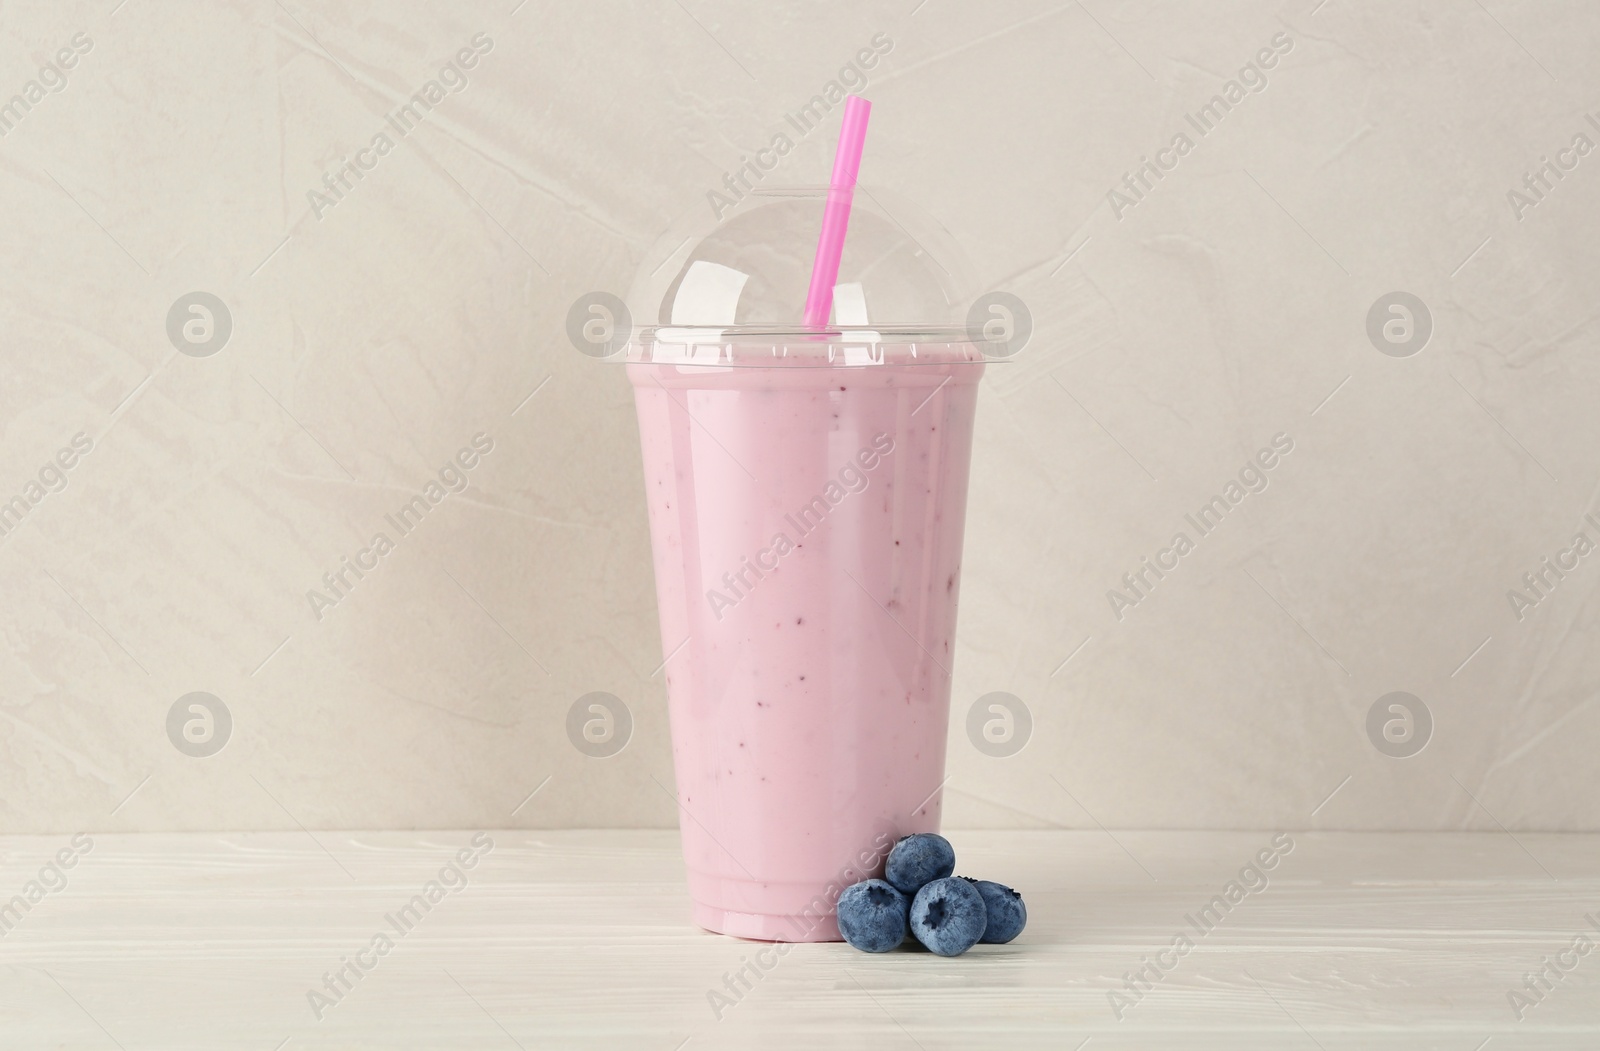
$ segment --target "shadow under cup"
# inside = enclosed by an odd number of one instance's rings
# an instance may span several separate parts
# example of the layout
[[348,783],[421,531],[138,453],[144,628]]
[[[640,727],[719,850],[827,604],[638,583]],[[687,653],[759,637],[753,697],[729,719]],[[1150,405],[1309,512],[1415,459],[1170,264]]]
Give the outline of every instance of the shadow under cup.
[[631,354],[628,365],[640,426],[684,854],[695,923],[714,932],[772,941],[838,941],[833,905],[843,887],[880,873],[888,849],[902,835],[939,829],[955,625],[974,413],[984,356],[970,343],[901,344],[889,347],[775,343]]

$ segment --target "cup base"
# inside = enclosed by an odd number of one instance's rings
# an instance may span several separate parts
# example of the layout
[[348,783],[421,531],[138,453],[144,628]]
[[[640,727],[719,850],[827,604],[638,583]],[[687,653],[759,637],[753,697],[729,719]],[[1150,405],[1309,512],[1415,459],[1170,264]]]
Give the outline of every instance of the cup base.
[[772,942],[835,942],[843,940],[833,914],[823,917],[741,912],[733,911],[693,902],[691,915],[695,924],[711,932],[747,939]]

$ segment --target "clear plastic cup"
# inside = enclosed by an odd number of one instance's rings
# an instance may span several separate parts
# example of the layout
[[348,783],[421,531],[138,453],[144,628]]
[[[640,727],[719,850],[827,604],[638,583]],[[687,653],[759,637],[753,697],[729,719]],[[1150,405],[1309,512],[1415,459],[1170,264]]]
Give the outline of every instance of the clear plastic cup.
[[902,835],[939,829],[972,429],[984,354],[959,322],[959,281],[949,248],[939,262],[907,226],[924,221],[904,205],[889,213],[859,194],[835,294],[834,325],[826,332],[806,331],[791,319],[803,303],[824,191],[778,191],[762,195],[703,237],[688,237],[648,264],[632,297],[635,316],[653,317],[626,348],[641,434],[684,855],[695,923],[713,931],[770,941],[838,940],[832,907],[844,886],[880,873],[889,847]]

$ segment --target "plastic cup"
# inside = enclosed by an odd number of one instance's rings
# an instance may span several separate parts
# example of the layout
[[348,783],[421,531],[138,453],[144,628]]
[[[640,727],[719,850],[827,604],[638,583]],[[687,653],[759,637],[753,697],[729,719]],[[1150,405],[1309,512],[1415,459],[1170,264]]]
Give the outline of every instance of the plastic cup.
[[816,226],[794,221],[794,197],[780,197],[692,246],[678,248],[635,293],[660,322],[641,331],[629,346],[628,364],[640,429],[683,850],[694,922],[712,931],[767,941],[838,940],[832,907],[843,887],[881,873],[887,851],[902,835],[939,829],[971,444],[983,353],[956,324],[873,325],[871,310],[954,310],[942,271],[899,225],[865,213],[855,216],[834,302],[834,329],[822,334],[771,318],[804,298]]

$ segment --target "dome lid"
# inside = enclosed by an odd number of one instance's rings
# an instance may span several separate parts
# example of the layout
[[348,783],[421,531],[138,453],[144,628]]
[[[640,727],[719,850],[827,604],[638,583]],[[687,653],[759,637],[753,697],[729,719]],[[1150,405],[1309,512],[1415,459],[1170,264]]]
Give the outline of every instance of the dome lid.
[[828,187],[757,187],[720,221],[708,210],[676,224],[655,246],[642,265],[627,299],[635,346],[759,343],[822,348],[843,345],[966,343],[970,340],[965,309],[972,291],[966,261],[945,228],[891,191],[865,185],[856,187],[827,331],[806,328],[803,316]]

